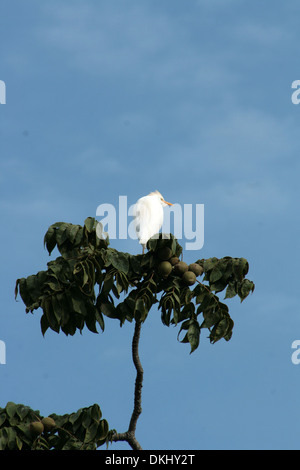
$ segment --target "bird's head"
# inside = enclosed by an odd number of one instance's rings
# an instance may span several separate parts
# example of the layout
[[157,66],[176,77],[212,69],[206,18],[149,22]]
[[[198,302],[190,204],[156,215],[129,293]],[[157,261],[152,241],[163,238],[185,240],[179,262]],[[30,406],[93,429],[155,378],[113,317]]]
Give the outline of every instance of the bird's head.
[[170,206],[174,204],[171,203],[166,201],[165,200],[159,191],[155,190],[155,191],[150,193],[149,196],[152,196],[158,198],[162,206],[165,207],[168,205]]

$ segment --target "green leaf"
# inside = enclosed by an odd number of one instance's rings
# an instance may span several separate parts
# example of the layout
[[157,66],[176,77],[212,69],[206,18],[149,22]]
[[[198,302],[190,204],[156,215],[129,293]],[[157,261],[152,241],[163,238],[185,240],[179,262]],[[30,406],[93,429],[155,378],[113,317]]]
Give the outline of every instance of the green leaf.
[[52,295],[51,297],[53,312],[55,317],[58,324],[58,326],[61,322],[61,315],[62,315],[61,311],[61,307],[60,303],[55,295]]
[[82,409],[77,410],[79,411],[73,413],[69,416],[69,420],[72,425],[74,425],[77,420],[81,417],[82,417]]
[[76,289],[73,289],[69,291],[69,295],[68,297],[71,303],[71,304],[73,311],[81,315],[85,316],[87,315],[86,304],[85,306],[86,300]]
[[5,412],[2,412],[0,415],[0,429],[6,420],[7,418],[7,417]]
[[109,248],[107,250],[107,265],[111,265],[116,269],[126,274],[128,273],[129,269],[129,255],[126,253],[119,252],[116,250]]
[[128,257],[130,267],[134,273],[138,274],[140,276],[143,274],[144,270],[145,269],[141,266],[140,257],[141,256],[137,256],[129,255],[129,259]]
[[41,317],[40,321],[41,331],[43,336],[44,336],[46,332],[49,327],[50,326],[46,315],[44,313]]
[[32,300],[27,288],[26,278],[21,278],[17,280],[18,285],[19,293],[26,307],[30,306],[32,302]]
[[83,227],[80,226],[76,234],[76,236],[73,243],[74,246],[80,246],[82,244],[84,235]]
[[87,429],[90,425],[92,420],[91,414],[91,410],[90,408],[86,410],[85,410],[84,414],[83,412],[82,423],[83,427]]
[[[179,340],[179,338],[181,331],[186,330],[188,330],[190,324],[190,320],[188,320],[184,321],[181,325],[181,326],[177,336],[177,340]],[[188,342],[187,336],[185,341],[185,338],[179,342]]]
[[191,349],[190,354],[197,349],[199,345],[200,335],[200,328],[199,323],[195,320],[191,320],[189,326],[187,333],[187,338],[191,346]]
[[59,332],[59,326],[55,317],[55,315],[53,309],[51,298],[50,296],[43,298],[41,306],[45,315],[46,315],[49,325],[51,329],[57,332]]
[[196,304],[199,304],[203,302],[205,297],[208,296],[212,295],[211,294],[209,291],[209,287],[206,286],[202,284],[197,284],[196,286],[191,293],[193,297],[196,297]]
[[227,342],[228,341],[231,339],[232,335],[232,330],[234,326],[234,324],[233,320],[229,317],[228,316],[227,321],[228,324],[226,333],[224,334],[224,338]]
[[99,422],[102,416],[102,413],[100,408],[99,405],[95,404],[91,406],[91,416],[94,421],[98,421]]
[[236,296],[237,294],[237,293],[235,289],[235,283],[231,282],[232,283],[229,283],[227,288],[226,290],[225,299],[228,298],[232,298]]
[[88,232],[90,233],[94,231],[95,227],[95,219],[91,217],[89,217],[85,219],[84,224],[85,227],[87,231]]
[[5,450],[7,445],[8,440],[7,429],[8,428],[2,428],[0,431],[0,450]]
[[16,445],[16,436],[17,436],[16,432],[12,427],[8,427],[7,429],[6,427],[7,437],[7,445],[9,450],[14,450]]
[[87,265],[84,263],[82,263],[83,275],[83,280],[82,287],[84,287],[87,283],[88,285],[89,280],[89,276],[88,269]]
[[85,323],[88,329],[92,332],[98,334],[98,332],[96,326],[96,320],[95,315],[91,314],[85,317]]
[[23,445],[23,441],[17,436],[16,437],[16,443],[18,450],[21,450]]
[[200,327],[201,328],[210,328],[216,324],[218,322],[219,322],[222,317],[221,309],[212,307],[208,309],[203,312],[203,317],[204,319]]
[[109,273],[105,273],[107,274],[105,275],[101,291],[102,296],[103,295],[107,295],[111,290],[114,283],[114,281],[113,274]]
[[81,227],[78,225],[74,225],[72,224],[69,230],[68,237],[69,240],[73,245],[75,241],[78,233],[79,232]]
[[177,338],[177,340],[182,330],[187,330],[187,332],[184,337],[180,342],[183,343],[189,343],[191,347],[190,354],[196,350],[199,345],[200,337],[200,328],[199,324],[196,319],[191,319],[187,320],[182,324],[179,332]]
[[95,313],[95,318],[100,327],[103,332],[105,328],[105,325],[102,313],[101,312],[98,308],[96,308]]
[[97,438],[98,440],[103,439],[105,439],[107,435],[109,430],[109,426],[107,421],[104,419],[102,419],[99,424],[97,434]]
[[223,291],[227,284],[227,281],[225,279],[221,278],[219,281],[215,281],[217,282],[211,284],[210,287],[211,291],[215,292],[216,293]]
[[210,278],[209,276],[210,283],[214,283],[220,279],[222,278],[223,272],[217,267],[216,267],[211,271]]
[[237,281],[242,281],[243,278],[245,274],[248,270],[248,263],[246,259],[242,258],[238,259],[234,259],[233,262],[233,272]]
[[89,442],[94,441],[95,438],[98,430],[98,423],[96,422],[92,422],[87,429],[86,432],[84,439],[85,444],[86,443]]
[[116,315],[116,310],[115,306],[111,303],[109,302],[105,302],[107,303],[101,303],[100,308],[102,313],[106,316],[110,318],[116,318],[115,313]]
[[56,230],[54,226],[50,226],[48,230],[45,235],[44,240],[44,246],[46,247],[49,254],[49,257],[56,245]]
[[27,406],[25,406],[21,404],[16,406],[16,411],[21,421],[25,420],[24,419],[28,414],[30,410],[31,409]]
[[59,250],[60,250],[62,244],[67,240],[68,236],[68,234],[69,224],[65,223],[62,223],[58,229],[56,229],[56,240]]
[[206,290],[204,291],[203,292],[203,299],[200,304],[197,310],[197,314],[203,312],[209,308],[214,308],[218,302],[218,298],[212,293]]
[[255,286],[253,282],[247,279],[244,279],[240,285],[238,289],[238,294],[241,300],[241,303],[249,294],[249,293],[254,291]]
[[158,241],[157,238],[150,238],[147,243],[147,245],[146,245],[148,250],[155,251],[157,246]]
[[134,316],[136,320],[144,322],[146,318],[148,313],[148,309],[146,307],[144,300],[140,298],[139,297],[136,301],[135,305]]
[[214,257],[206,260],[204,260],[203,267],[205,272],[207,272],[213,269],[214,267],[218,262],[218,258]]
[[117,274],[116,272],[116,282],[117,294],[120,295],[122,291],[127,291],[129,285],[127,280],[122,272],[118,272]]
[[228,257],[225,257],[219,261],[219,266],[223,274],[222,275],[222,279],[226,281],[226,283],[227,283],[232,274],[233,268],[233,263],[232,258]]
[[[26,280],[26,284],[27,290],[32,300],[35,301],[41,294],[41,284],[38,275],[29,275]],[[43,275],[42,281],[45,281],[46,277],[45,271],[44,273],[43,271],[44,277]]]
[[15,287],[15,300],[17,298],[18,292],[18,288],[20,280],[21,279],[17,279]]
[[242,258],[240,258],[242,264],[243,276],[245,277],[247,274],[249,270],[249,264],[247,260],[248,259]]
[[[209,338],[211,343],[215,343],[221,339],[221,338],[226,337],[228,338],[228,334],[229,330],[231,333],[233,325],[233,323],[229,316],[228,318],[227,316],[223,318],[214,326],[212,330]],[[230,335],[229,340],[231,336],[232,335]]]
[[6,411],[8,416],[10,417],[8,418],[12,418],[15,414],[17,412],[17,408],[16,404],[12,402],[8,402],[5,408]]

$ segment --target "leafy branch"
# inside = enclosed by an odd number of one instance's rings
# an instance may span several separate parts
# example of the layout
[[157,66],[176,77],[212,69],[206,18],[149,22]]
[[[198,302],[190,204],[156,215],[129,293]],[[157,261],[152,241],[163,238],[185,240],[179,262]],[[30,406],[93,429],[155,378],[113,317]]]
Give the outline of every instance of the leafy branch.
[[[104,440],[114,442],[125,439],[134,450],[142,448],[135,437],[137,421],[141,412],[141,396],[143,377],[143,371],[138,352],[141,326],[146,319],[153,305],[157,304],[163,324],[179,326],[178,341],[181,333],[185,333],[181,343],[189,343],[191,354],[199,347],[201,330],[209,329],[209,339],[212,344],[222,339],[231,340],[234,325],[227,304],[223,303],[217,294],[225,290],[224,300],[238,296],[242,303],[254,289],[254,283],[246,278],[249,268],[247,259],[231,257],[200,259],[189,265],[179,259],[182,255],[182,248],[172,234],[162,234],[149,240],[147,244],[148,252],[142,255],[134,255],[117,251],[109,246],[109,239],[104,237],[101,224],[89,216],[85,221],[83,226],[60,222],[51,225],[44,237],[44,244],[50,256],[54,249],[58,250],[59,256],[47,263],[47,269],[25,278],[16,279],[15,298],[19,294],[24,302],[27,313],[41,309],[40,325],[43,336],[49,329],[58,333],[62,332],[67,335],[72,335],[86,327],[93,333],[105,330],[105,318],[117,319],[122,327],[126,321],[136,323],[132,343],[132,356],[136,372],[134,399],[134,406],[128,429],[124,434],[106,430],[105,438],[99,439],[95,424],[89,433],[95,446]],[[86,437],[79,437],[75,432],[74,436],[86,445]],[[64,430],[73,433],[74,429],[63,426]],[[59,439],[64,442],[63,436],[58,431]]]
[[0,408],[0,450],[93,450],[109,441],[114,430],[110,431],[106,420],[102,419],[102,414],[99,406],[95,404],[89,407],[80,409],[75,413],[67,414],[61,416],[53,414],[47,417],[42,417],[39,411],[34,411],[29,407],[22,404],[16,404],[12,402],[8,402],[4,408]]

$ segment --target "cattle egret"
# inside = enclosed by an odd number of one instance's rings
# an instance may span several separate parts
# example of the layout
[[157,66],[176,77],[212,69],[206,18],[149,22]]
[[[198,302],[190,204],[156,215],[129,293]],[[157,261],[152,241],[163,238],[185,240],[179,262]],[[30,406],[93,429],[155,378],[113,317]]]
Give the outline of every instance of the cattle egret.
[[163,196],[157,191],[155,191],[139,199],[135,205],[134,210],[135,224],[135,228],[139,241],[143,248],[143,255],[144,253],[147,242],[153,235],[157,234],[162,226],[163,222],[164,213],[162,208],[172,204],[164,200]]

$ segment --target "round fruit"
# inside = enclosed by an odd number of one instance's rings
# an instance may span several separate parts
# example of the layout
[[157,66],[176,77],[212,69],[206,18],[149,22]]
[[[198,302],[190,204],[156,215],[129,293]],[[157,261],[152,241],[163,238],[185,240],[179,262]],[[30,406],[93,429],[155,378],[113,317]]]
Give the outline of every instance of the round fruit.
[[169,261],[172,265],[172,266],[176,265],[179,261],[179,258],[175,256],[173,258],[172,256],[169,260]]
[[196,274],[191,271],[187,271],[183,274],[182,279],[186,284],[190,286],[194,284],[196,281]]
[[167,261],[162,261],[158,266],[158,270],[160,274],[164,277],[167,277],[170,273],[172,270],[172,264]]
[[169,260],[172,255],[172,250],[168,247],[164,246],[159,249],[157,254],[159,259],[163,261],[165,261]]
[[40,421],[35,421],[30,423],[30,432],[33,436],[37,436],[41,434],[44,430],[44,426],[42,422]]
[[179,261],[174,267],[174,271],[177,275],[182,276],[187,270],[188,272],[188,266],[185,262],[181,261]]
[[53,418],[49,417],[46,417],[42,419],[42,423],[44,426],[44,430],[47,432],[49,432],[56,427],[56,424]]
[[189,265],[189,271],[193,272],[196,276],[198,276],[202,275],[204,271],[203,267],[196,263],[193,263]]

